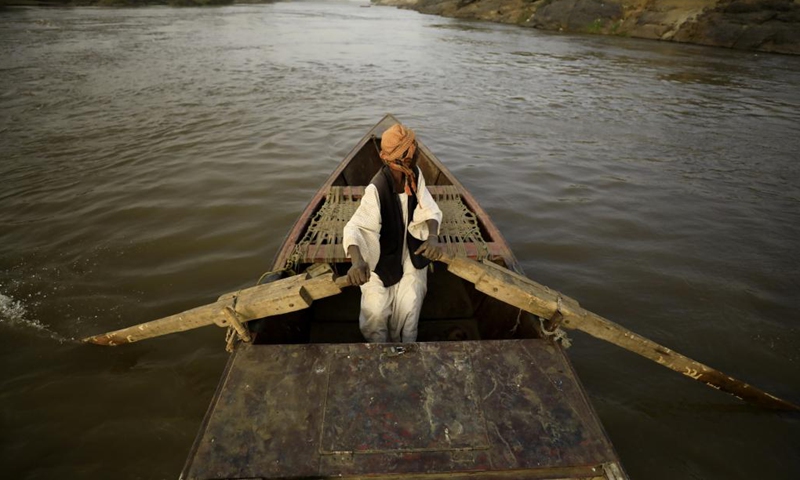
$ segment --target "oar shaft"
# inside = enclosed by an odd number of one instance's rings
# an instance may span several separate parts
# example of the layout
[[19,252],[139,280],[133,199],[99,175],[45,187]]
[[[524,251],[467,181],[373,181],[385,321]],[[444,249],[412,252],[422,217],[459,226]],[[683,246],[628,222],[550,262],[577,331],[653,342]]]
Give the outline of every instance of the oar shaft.
[[114,346],[178,332],[197,328],[215,323],[213,318],[222,316],[221,309],[223,305],[212,304],[193,309],[174,315],[137,325],[106,333],[84,338],[84,342],[107,346]]
[[[310,278],[303,274],[221,296],[217,302],[199,307],[168,317],[102,334],[84,338],[84,342],[108,346],[124,344],[214,324],[224,327],[233,326],[239,330],[245,328],[241,324],[255,319],[278,315],[308,308],[313,301],[340,293],[342,288],[350,285],[346,276],[334,279],[331,273]],[[247,332],[240,332],[243,338],[249,337]],[[239,323],[229,321],[232,315]]]
[[477,290],[542,318],[551,319],[558,313],[562,316],[561,325],[567,328],[580,330],[650,359],[664,366],[715,388],[732,394],[746,401],[762,406],[775,409],[800,411],[800,407],[769,394],[658,344],[598,315],[584,309],[574,300],[546,287],[491,263],[480,263],[467,258],[445,256],[441,261],[447,263],[450,272],[475,284]]
[[800,410],[797,406],[727,375],[715,369],[681,354],[631,331],[605,318],[583,309],[575,313],[566,308],[561,310],[564,317],[562,326],[572,329],[577,329],[649,359],[663,366],[707,385],[715,389],[729,393],[750,403],[769,408],[781,410]]

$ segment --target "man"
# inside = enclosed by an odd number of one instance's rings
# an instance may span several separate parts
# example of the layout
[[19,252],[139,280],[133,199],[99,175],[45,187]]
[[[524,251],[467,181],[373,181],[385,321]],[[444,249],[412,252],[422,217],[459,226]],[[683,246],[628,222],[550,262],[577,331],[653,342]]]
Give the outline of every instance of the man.
[[361,286],[362,295],[359,322],[362,333],[368,342],[416,342],[419,315],[427,288],[427,264],[442,257],[437,237],[442,214],[427,188],[424,177],[417,166],[418,154],[414,131],[398,123],[383,132],[380,155],[384,165],[367,186],[359,207],[344,229],[343,245],[353,264],[347,274],[352,284]]

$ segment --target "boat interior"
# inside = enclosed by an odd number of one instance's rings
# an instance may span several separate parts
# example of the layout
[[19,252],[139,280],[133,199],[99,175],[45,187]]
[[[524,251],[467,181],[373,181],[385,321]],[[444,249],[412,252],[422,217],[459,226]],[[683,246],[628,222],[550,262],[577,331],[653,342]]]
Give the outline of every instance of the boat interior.
[[[284,270],[283,276],[306,271],[312,264],[329,263],[336,276],[345,275],[351,266],[341,242],[343,228],[356,209],[365,188],[383,164],[378,154],[381,133],[398,121],[389,115],[374,127],[349,154],[311,202],[285,241],[284,248],[277,256],[275,270]],[[539,322],[530,315],[476,290],[474,285],[448,272],[446,264],[435,262],[429,269],[427,294],[420,315],[418,342],[524,338],[538,338]],[[418,142],[418,164],[430,191],[443,213],[443,219],[439,234],[439,243],[448,254],[492,262],[517,271],[517,262],[498,230],[472,196],[422,143]],[[360,289],[349,286],[339,295],[315,301],[309,309],[251,322],[255,343],[272,344],[316,343],[359,343],[365,341],[359,329]],[[271,280],[282,278],[276,274]]]

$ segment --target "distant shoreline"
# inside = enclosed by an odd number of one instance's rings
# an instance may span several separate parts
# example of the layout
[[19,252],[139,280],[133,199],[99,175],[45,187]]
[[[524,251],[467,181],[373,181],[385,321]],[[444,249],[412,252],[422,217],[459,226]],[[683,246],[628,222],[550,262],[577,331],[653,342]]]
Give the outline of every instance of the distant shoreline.
[[738,49],[800,55],[800,0],[522,0],[372,0],[373,4],[414,10],[423,13],[455,18],[483,20],[553,31],[613,35]]
[[53,0],[46,1],[32,0],[0,0],[0,8],[7,7],[122,7],[136,7],[159,6],[184,7],[221,6],[243,4],[266,4],[275,3],[281,0],[67,0],[63,1]]
[[[393,6],[439,16],[496,22],[551,31],[611,35],[764,52],[800,55],[800,0],[531,0],[370,0],[372,5]],[[129,7],[152,6],[192,7],[274,3],[280,0],[0,0],[0,7]]]

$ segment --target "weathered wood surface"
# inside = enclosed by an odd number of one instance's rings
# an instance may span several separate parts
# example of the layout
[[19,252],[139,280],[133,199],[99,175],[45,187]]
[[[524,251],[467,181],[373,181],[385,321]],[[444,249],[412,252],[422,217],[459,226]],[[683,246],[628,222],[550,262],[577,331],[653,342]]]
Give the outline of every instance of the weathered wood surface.
[[585,396],[562,350],[544,340],[521,340],[406,344],[286,345],[244,345],[237,350],[183,474],[184,479],[372,477],[417,478],[538,478],[625,479],[614,451]]
[[340,293],[342,288],[349,285],[346,277],[341,277],[334,280],[333,274],[329,273],[311,278],[304,274],[298,275],[223,295],[214,303],[206,305],[160,319],[111,332],[84,338],[83,342],[109,346],[131,343],[146,339],[215,324],[221,327],[236,326],[231,324],[230,317],[233,316],[243,323],[256,319],[283,314],[308,308],[313,301]]
[[663,366],[751,403],[772,409],[800,411],[800,407],[756,388],[639,335],[601,316],[583,309],[577,301],[526,278],[489,262],[481,263],[464,257],[446,257],[443,261],[447,264],[450,272],[475,284],[476,289],[516,307],[546,319],[552,319],[561,326],[570,329],[577,329],[654,361]]

